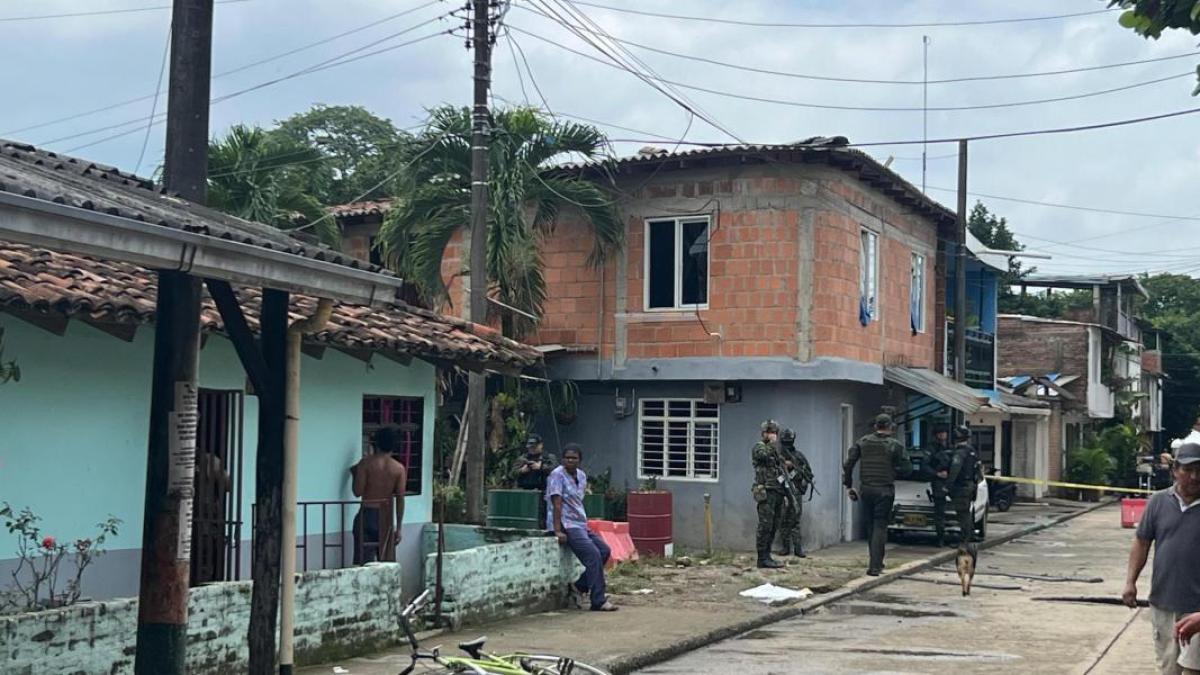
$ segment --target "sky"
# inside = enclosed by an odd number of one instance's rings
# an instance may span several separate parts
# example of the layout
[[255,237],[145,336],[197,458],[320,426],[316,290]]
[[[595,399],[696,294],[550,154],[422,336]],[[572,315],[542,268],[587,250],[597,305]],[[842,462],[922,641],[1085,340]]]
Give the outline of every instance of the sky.
[[[513,0],[495,49],[493,97],[497,105],[533,102],[557,113],[599,121],[623,156],[649,144],[672,148],[678,141],[784,143],[814,136],[844,135],[853,143],[911,141],[1092,124],[1199,108],[1200,97],[1192,97],[1200,39],[1177,30],[1151,42],[1121,27],[1102,0],[975,0],[967,4],[950,0],[762,0],[670,2],[666,0]],[[1008,223],[1028,249],[1054,257],[1033,261],[1040,271],[1066,274],[1200,271],[1200,114],[1093,131],[972,142],[969,154],[969,192]],[[215,10],[212,91],[214,102],[210,126],[215,137],[235,123],[268,125],[317,104],[362,106],[402,127],[417,127],[429,108],[445,103],[467,105],[471,94],[471,56],[464,44],[461,3],[433,0],[225,0]],[[156,98],[171,13],[165,9],[32,20],[21,17],[160,7],[170,0],[0,0],[0,92],[0,135],[149,175],[162,162],[164,125],[146,127],[145,119],[166,109],[165,95]],[[664,79],[729,94],[859,110],[783,105],[679,88],[675,97],[701,114],[695,118],[676,101],[624,70],[594,61],[542,40],[547,39],[605,61],[598,51],[545,15],[548,7],[564,13],[564,5],[585,16]],[[929,144],[926,184],[929,195],[954,209],[957,164],[955,144]],[[864,147],[917,186],[922,185],[921,144]],[[1152,63],[1055,75],[921,85],[925,36],[928,36],[928,80],[1036,73],[1180,56]],[[818,77],[902,81],[909,84],[837,82],[752,72],[651,51],[646,47],[752,68]],[[1087,16],[985,25],[898,27],[894,24],[968,22],[1090,12]],[[754,26],[641,15],[601,8],[597,5],[773,26]],[[1067,101],[962,110],[937,110],[1068,97],[1144,85]],[[291,78],[315,65],[356,57],[341,65]],[[1047,203],[1126,213],[1118,214],[1054,207]],[[925,91],[931,111],[922,112]]]

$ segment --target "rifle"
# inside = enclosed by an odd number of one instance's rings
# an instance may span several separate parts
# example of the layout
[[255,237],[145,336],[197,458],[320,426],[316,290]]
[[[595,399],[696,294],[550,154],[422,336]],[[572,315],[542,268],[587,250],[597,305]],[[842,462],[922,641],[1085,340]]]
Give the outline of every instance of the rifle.
[[819,491],[815,488],[815,478],[811,466],[807,461],[799,452],[793,444],[789,446],[783,446],[783,451],[793,464],[798,475],[807,486],[808,501],[812,501],[814,493],[820,495]]
[[780,445],[775,445],[776,453],[776,460],[784,489],[794,506],[798,506],[801,502],[799,498],[799,493],[787,469],[785,461],[789,461],[787,454]]

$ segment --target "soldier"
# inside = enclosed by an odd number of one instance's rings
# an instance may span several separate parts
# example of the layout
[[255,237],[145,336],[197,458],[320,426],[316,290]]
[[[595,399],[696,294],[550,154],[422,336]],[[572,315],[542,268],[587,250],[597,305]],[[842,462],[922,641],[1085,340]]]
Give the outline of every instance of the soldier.
[[970,428],[965,425],[959,425],[954,432],[955,447],[953,455],[946,479],[946,485],[956,514],[956,518],[960,531],[960,541],[964,544],[973,541],[974,531],[974,519],[971,506],[975,498],[979,479],[980,465],[978,453],[970,443]]
[[536,434],[530,434],[526,441],[526,452],[517,458],[512,469],[512,474],[518,488],[523,489],[544,491],[547,483],[547,477],[558,465],[554,457],[544,452],[544,445],[540,436]]
[[761,425],[762,438],[752,448],[752,461],[755,473],[755,482],[752,487],[752,495],[757,505],[758,522],[756,536],[757,564],[759,568],[776,569],[784,566],[770,556],[770,550],[783,509],[785,501],[785,490],[782,484],[781,472],[784,468],[781,462],[776,445],[778,441],[779,426],[774,420],[766,420]]
[[783,556],[792,555],[801,558],[807,557],[802,545],[801,520],[803,506],[801,500],[811,484],[813,474],[807,458],[795,445],[795,432],[791,429],[783,429],[780,438],[786,468],[797,490],[797,499],[793,500],[789,495],[786,499],[782,521],[780,526]]
[[871,576],[879,576],[882,572],[888,524],[891,517],[895,494],[895,478],[907,476],[911,471],[911,463],[905,447],[892,436],[894,432],[892,418],[887,414],[878,414],[874,421],[874,432],[859,439],[849,450],[848,457],[844,465],[843,482],[852,501],[859,501],[860,494],[853,488],[853,471],[856,464],[861,460],[860,478],[861,496],[868,524],[869,563],[867,573]]
[[945,527],[947,492],[946,480],[951,463],[952,453],[948,440],[949,432],[947,425],[940,424],[935,427],[933,445],[928,458],[928,463],[933,476],[931,480],[931,496],[934,507],[934,522],[937,535],[937,547],[945,547]]

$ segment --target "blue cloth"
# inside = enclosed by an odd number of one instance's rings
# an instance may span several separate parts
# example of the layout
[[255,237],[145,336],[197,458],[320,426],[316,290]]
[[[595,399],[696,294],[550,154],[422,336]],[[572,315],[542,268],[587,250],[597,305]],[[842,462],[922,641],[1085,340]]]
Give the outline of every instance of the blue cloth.
[[574,585],[577,591],[590,594],[590,608],[595,611],[607,603],[604,567],[611,555],[611,551],[599,536],[584,528],[564,527],[567,538],[567,544],[577,558],[584,566],[584,571]]
[[564,530],[574,528],[587,529],[587,517],[584,509],[583,500],[587,487],[587,477],[583,469],[577,469],[573,478],[564,467],[560,466],[552,471],[547,481],[545,496],[546,508],[546,520],[545,525],[547,530],[554,531],[554,512],[552,496],[562,497],[562,525]]
[[859,313],[859,318],[861,325],[866,326],[870,324],[872,319],[871,312],[870,301],[867,296],[860,296]]

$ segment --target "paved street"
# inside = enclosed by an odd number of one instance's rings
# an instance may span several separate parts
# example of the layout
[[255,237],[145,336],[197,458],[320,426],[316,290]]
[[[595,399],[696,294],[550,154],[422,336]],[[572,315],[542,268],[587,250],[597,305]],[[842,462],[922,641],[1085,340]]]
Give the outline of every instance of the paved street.
[[[776,673],[1087,673],[1153,673],[1148,621],[1144,610],[1136,614],[1122,606],[1061,601],[1050,598],[1113,598],[1119,596],[1131,531],[1119,528],[1117,508],[1111,506],[981,553],[975,588],[970,597],[961,597],[953,571],[928,571],[879,588],[795,619],[770,626],[638,672],[649,673],[728,673],[735,669],[741,675]],[[1149,579],[1148,570],[1140,589],[1144,597]]]

